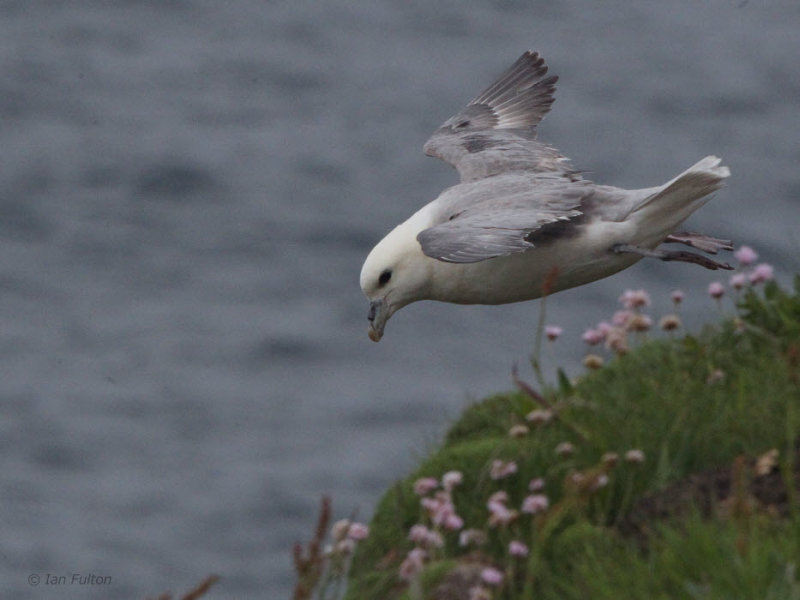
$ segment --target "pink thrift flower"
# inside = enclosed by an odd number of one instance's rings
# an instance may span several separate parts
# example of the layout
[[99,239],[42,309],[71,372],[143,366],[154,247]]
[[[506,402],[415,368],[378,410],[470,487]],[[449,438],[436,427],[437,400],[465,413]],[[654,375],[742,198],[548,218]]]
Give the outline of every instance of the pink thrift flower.
[[734,253],[734,257],[741,265],[745,266],[749,266],[755,263],[758,258],[758,254],[749,246],[743,245]]
[[511,510],[502,505],[498,506],[494,506],[489,518],[489,524],[493,527],[497,526],[504,527],[515,521],[518,516],[518,512],[515,510]]
[[724,285],[716,281],[709,284],[708,289],[708,295],[715,299],[720,299],[724,294],[725,290]]
[[353,522],[350,526],[347,533],[348,537],[354,540],[359,541],[367,538],[369,534],[369,529],[367,525],[357,522]]
[[432,530],[428,530],[427,534],[422,544],[423,546],[436,548],[440,548],[444,546],[444,540],[441,534],[437,531]]
[[632,449],[627,451],[625,455],[625,460],[629,463],[635,464],[639,464],[643,463],[645,459],[645,455],[643,451],[639,449]]
[[443,524],[445,528],[452,531],[456,531],[461,529],[464,525],[463,519],[458,515],[454,513],[449,513],[445,518]]
[[501,584],[504,578],[504,573],[496,568],[490,567],[485,567],[481,572],[481,579],[487,584],[492,586],[496,586]]
[[453,488],[462,483],[463,479],[463,474],[459,471],[449,471],[442,476],[442,487],[447,491],[452,491]]
[[672,302],[677,305],[680,304],[683,300],[685,296],[684,292],[681,290],[674,290],[670,295]]
[[679,317],[675,314],[664,315],[660,320],[659,325],[664,331],[673,331],[681,327],[681,321]]
[[605,466],[609,468],[613,468],[618,462],[619,458],[618,454],[614,452],[607,452],[601,456],[601,463]]
[[497,480],[505,478],[517,472],[517,464],[513,461],[504,461],[497,459],[492,462],[490,470],[490,479]]
[[625,327],[629,321],[632,317],[634,313],[628,310],[616,311],[612,317],[612,324],[616,327]]
[[590,328],[585,331],[582,336],[582,340],[589,345],[592,346],[596,345],[602,342],[605,338],[605,333],[600,331],[599,329],[592,329]]
[[541,491],[545,487],[545,482],[543,478],[534,478],[529,482],[528,489],[531,491]]
[[628,349],[627,336],[625,330],[620,328],[615,328],[610,331],[606,337],[606,347],[612,350],[618,354],[623,354],[627,353]]
[[595,478],[594,478],[590,486],[590,491],[596,491],[596,490],[606,486],[609,482],[609,479],[607,475],[602,473]]
[[499,525],[504,526],[512,522],[516,519],[517,515],[516,511],[511,510],[507,508],[506,503],[509,497],[505,492],[501,491],[492,495],[487,502],[487,507],[490,512],[490,525],[495,526]]
[[755,267],[749,277],[750,282],[754,284],[762,283],[774,279],[774,270],[772,266],[767,263],[761,263]]
[[561,457],[568,457],[574,454],[575,447],[571,442],[565,441],[558,444],[555,449],[556,454]]
[[737,273],[732,276],[729,281],[730,286],[736,290],[740,290],[744,288],[747,284],[747,276],[743,273]]
[[513,438],[521,438],[527,436],[530,430],[526,425],[520,424],[514,424],[509,430],[509,436]]
[[587,477],[583,473],[579,472],[574,472],[568,476],[568,480],[572,485],[576,487],[582,487]]
[[473,586],[469,588],[467,600],[492,600],[492,593],[489,589],[482,585],[478,584]]
[[549,341],[554,341],[560,337],[563,332],[562,328],[556,325],[547,325],[545,328],[545,334]]
[[641,332],[648,331],[652,327],[653,323],[652,318],[644,314],[636,313],[628,321],[625,328],[631,331]]
[[427,527],[421,524],[415,524],[410,528],[409,533],[408,539],[416,543],[424,543],[427,538],[429,531]]
[[509,498],[507,492],[501,490],[494,493],[490,496],[487,502],[487,506],[493,503],[498,503],[503,504],[507,503]]
[[535,409],[526,415],[525,419],[532,423],[537,425],[544,424],[549,422],[553,419],[554,415],[553,411],[549,409]]
[[351,538],[347,538],[340,541],[335,545],[335,553],[342,555],[349,555],[353,553],[355,549],[355,540]]
[[334,523],[331,529],[331,534],[334,540],[339,541],[343,540],[347,535],[351,524],[348,519],[341,519]]
[[427,557],[427,553],[424,549],[418,548],[414,548],[408,552],[407,556],[412,559],[416,561],[420,562],[424,561]]
[[604,361],[602,357],[596,354],[589,354],[585,356],[582,362],[585,367],[596,370],[602,367],[604,363]]
[[424,562],[427,557],[427,552],[420,548],[415,548],[409,551],[404,561],[400,564],[399,573],[400,578],[407,581],[415,578],[422,570],[424,566]]
[[524,513],[536,514],[545,510],[549,507],[549,501],[548,497],[542,494],[533,494],[526,497],[523,501],[521,509]]
[[420,500],[420,504],[430,515],[434,514],[440,510],[441,500],[437,498],[426,497]]
[[459,545],[463,547],[474,544],[475,545],[483,545],[487,540],[487,536],[483,531],[476,529],[465,529],[459,535]]
[[455,508],[449,496],[444,492],[440,492],[434,500],[436,504],[430,504],[429,512],[432,522],[436,525],[443,525],[450,517],[450,516],[455,514]]
[[416,495],[423,496],[427,494],[437,488],[439,484],[436,478],[430,477],[424,477],[417,480],[413,484],[413,488]]
[[623,306],[624,308],[630,310],[650,305],[650,298],[648,293],[644,290],[631,290],[627,290],[620,296],[619,301]]
[[509,555],[517,557],[524,557],[528,555],[529,551],[528,547],[523,543],[517,540],[512,540],[509,545]]
[[613,325],[606,321],[602,321],[596,325],[596,329],[602,334],[604,338],[608,333],[614,329]]
[[494,500],[490,499],[487,503],[487,508],[491,514],[497,513],[501,513],[507,510],[507,505],[501,501]]

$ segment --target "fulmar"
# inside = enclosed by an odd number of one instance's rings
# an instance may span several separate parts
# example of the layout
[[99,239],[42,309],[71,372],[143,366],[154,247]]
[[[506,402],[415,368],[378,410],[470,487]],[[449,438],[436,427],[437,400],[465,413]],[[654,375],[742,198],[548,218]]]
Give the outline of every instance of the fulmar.
[[732,249],[731,242],[694,232],[675,231],[682,222],[709,200],[709,194],[721,188],[730,171],[716,156],[707,156],[662,186],[631,190],[596,184],[584,178],[558,150],[536,139],[536,127],[552,106],[557,76],[547,76],[548,67],[537,52],[527,51],[466,107],[443,124],[424,145],[424,153],[450,163],[460,174],[460,183],[449,188],[386,235],[369,253],[360,272],[360,285],[369,302],[369,338],[379,342],[387,321],[399,308],[423,299],[463,304],[498,304],[525,301],[608,277],[646,257],[694,263],[710,269],[732,269],[730,265],[693,252],[657,248],[664,243],[680,243],[711,254]]

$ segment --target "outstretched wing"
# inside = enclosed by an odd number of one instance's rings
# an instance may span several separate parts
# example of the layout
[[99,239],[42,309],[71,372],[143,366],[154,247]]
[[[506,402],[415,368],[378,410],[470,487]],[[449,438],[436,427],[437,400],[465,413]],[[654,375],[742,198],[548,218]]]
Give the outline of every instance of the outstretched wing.
[[567,159],[555,149],[536,140],[536,127],[553,104],[557,76],[545,76],[549,69],[537,52],[527,51],[492,84],[467,105],[463,110],[443,124],[424,145],[426,155],[437,157],[452,165],[459,171],[462,181],[472,181],[503,172],[515,171],[547,172],[579,178]]
[[529,250],[552,234],[569,235],[563,229],[575,227],[583,213],[581,204],[592,192],[592,183],[584,180],[573,182],[554,176],[534,178],[514,174],[490,178],[471,183],[457,185],[444,192],[436,201],[436,224],[420,232],[416,237],[425,255],[445,262],[460,263],[471,263]]

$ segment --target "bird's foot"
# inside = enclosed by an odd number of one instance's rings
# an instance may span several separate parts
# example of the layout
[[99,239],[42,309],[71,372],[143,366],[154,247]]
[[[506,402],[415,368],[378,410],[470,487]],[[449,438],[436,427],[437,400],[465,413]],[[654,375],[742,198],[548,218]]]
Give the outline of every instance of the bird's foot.
[[681,243],[711,254],[715,254],[720,250],[733,250],[732,241],[713,237],[696,232],[674,232],[666,237],[664,243]]
[[726,270],[733,270],[733,267],[727,263],[720,262],[701,255],[686,251],[669,251],[658,249],[649,249],[627,244],[617,244],[612,247],[612,251],[616,253],[631,253],[650,258],[655,258],[665,261],[674,261],[687,262],[697,264],[711,270],[725,269]]

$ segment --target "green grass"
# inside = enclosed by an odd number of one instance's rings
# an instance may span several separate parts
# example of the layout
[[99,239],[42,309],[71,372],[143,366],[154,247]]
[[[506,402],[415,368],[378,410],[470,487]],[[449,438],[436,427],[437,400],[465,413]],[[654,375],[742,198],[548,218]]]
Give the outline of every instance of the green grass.
[[[740,455],[755,457],[777,447],[786,480],[792,475],[793,446],[800,437],[800,276],[791,295],[770,282],[761,295],[749,291],[740,304],[741,317],[691,337],[646,343],[571,384],[562,378],[557,389],[545,390],[545,396],[559,407],[558,418],[520,438],[510,438],[509,427],[525,422],[525,414],[539,406],[530,396],[517,392],[493,396],[468,407],[446,435],[442,446],[422,462],[416,471],[387,490],[375,512],[369,538],[360,543],[352,563],[347,598],[361,600],[417,597],[397,575],[399,565],[413,544],[407,538],[410,527],[426,519],[411,485],[417,478],[459,469],[465,481],[453,490],[452,501],[467,527],[487,530],[488,543],[479,549],[458,547],[458,532],[444,532],[446,546],[434,550],[419,583],[425,598],[457,563],[478,562],[507,570],[505,584],[493,590],[493,598],[598,599],[685,598],[800,599],[800,511],[797,500],[790,496],[790,516],[775,516],[746,504],[746,489],[739,490],[742,501],[722,516],[707,517],[688,506],[670,519],[653,518],[647,537],[625,535],[620,528],[639,500],[689,476],[716,467],[730,467]],[[544,477],[551,508],[538,516],[523,515],[507,528],[488,528],[486,501],[492,493],[504,489],[510,497],[509,507],[519,508],[531,478]],[[489,467],[493,459],[516,460],[518,473],[498,481],[489,478]],[[510,539],[523,540],[532,550],[528,558],[509,558],[507,550]],[[586,483],[605,473],[609,484],[593,490],[575,480],[576,472]],[[633,448],[645,452],[643,464],[625,462],[624,454]],[[571,457],[556,456],[555,447],[566,440],[576,448]],[[621,457],[615,466],[604,466],[600,458],[612,451]],[[709,381],[717,370],[725,374],[720,380]]]

